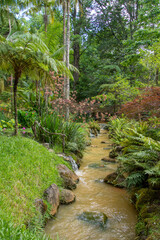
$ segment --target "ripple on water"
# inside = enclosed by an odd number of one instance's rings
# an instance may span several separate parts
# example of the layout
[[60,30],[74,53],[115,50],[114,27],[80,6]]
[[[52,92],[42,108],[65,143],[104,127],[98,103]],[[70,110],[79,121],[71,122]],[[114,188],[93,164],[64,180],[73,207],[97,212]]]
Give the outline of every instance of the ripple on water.
[[[108,155],[110,150],[104,150],[104,144],[101,144],[101,141],[105,141],[109,142],[106,134],[101,134],[96,138],[92,139],[92,147],[88,147],[84,156],[82,165],[80,169],[75,172],[80,177],[80,181],[77,188],[74,192],[76,195],[76,202],[70,205],[66,206],[60,206],[56,219],[49,222],[46,227],[46,233],[51,236],[51,238],[55,240],[58,232],[59,240],[133,240],[135,236],[134,228],[136,220],[136,213],[134,208],[131,204],[129,200],[128,196],[125,190],[116,188],[112,186],[102,182],[96,182],[95,179],[102,179],[108,174],[114,171],[117,165],[115,164],[110,164],[106,165],[111,169],[104,169],[106,170],[89,168],[88,165],[92,163],[96,163],[100,161],[101,158]],[[109,219],[106,228],[103,229],[89,223],[78,220],[77,216],[84,211],[98,211],[103,212],[107,215]]]

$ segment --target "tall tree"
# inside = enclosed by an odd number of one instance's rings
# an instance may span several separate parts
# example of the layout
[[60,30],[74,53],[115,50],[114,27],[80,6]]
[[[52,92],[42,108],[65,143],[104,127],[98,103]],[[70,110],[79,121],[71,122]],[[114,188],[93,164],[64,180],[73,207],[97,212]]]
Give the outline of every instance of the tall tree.
[[65,68],[63,64],[57,61],[50,57],[47,46],[35,35],[32,35],[28,33],[26,34],[14,34],[6,39],[0,35],[0,68],[9,70],[10,72],[14,74],[14,88],[13,86],[14,94],[14,101],[15,123],[15,135],[19,134],[18,133],[18,128],[17,105],[17,88],[19,80],[22,74],[32,75],[34,76],[40,73],[43,73],[49,76],[49,70],[53,70],[57,72],[57,70],[65,72]]

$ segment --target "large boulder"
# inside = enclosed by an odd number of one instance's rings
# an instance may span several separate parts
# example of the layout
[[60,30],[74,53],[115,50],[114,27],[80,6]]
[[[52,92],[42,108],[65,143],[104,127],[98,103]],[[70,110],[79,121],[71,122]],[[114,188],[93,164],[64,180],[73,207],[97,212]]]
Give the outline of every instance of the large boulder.
[[108,175],[104,178],[104,182],[115,186],[121,188],[125,187],[124,183],[125,179],[125,178],[124,176],[117,173],[118,172],[114,172]]
[[59,190],[57,185],[56,184],[52,184],[49,188],[46,189],[44,193],[44,197],[52,206],[50,214],[53,216],[57,213],[57,210],[59,206],[60,201],[59,196]]
[[63,189],[60,193],[60,203],[63,204],[69,204],[75,201],[76,196],[75,195],[71,190]]
[[100,212],[84,212],[78,216],[78,219],[89,222],[90,223],[103,227],[105,227],[105,226],[107,222],[108,218],[104,213]]
[[57,164],[57,168],[61,177],[64,181],[64,187],[71,190],[76,188],[76,184],[78,183],[79,179],[79,177],[67,167],[64,165],[63,164],[59,164],[58,166]]

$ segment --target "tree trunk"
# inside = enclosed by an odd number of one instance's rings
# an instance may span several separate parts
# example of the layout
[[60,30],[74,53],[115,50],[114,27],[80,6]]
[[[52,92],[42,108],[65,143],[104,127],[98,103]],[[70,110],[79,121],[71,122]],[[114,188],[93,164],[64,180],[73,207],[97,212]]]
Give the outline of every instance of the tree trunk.
[[[66,2],[67,1],[63,0],[63,44],[64,48],[63,57],[63,61],[66,65]],[[64,99],[66,95],[66,76],[64,76]]]
[[139,8],[139,0],[136,0],[136,20],[138,20]]
[[11,33],[12,29],[11,20],[9,18],[9,32],[8,37]]
[[[66,65],[69,70],[69,58],[70,42],[70,0],[67,0],[67,31],[66,46]],[[68,75],[66,78],[66,100],[70,101],[69,100],[70,88],[70,80]],[[66,110],[66,119],[69,119],[69,105]]]
[[21,73],[16,71],[15,72],[14,87],[13,86],[14,96],[14,107],[15,121],[15,135],[18,135],[18,121],[17,106],[17,89],[18,83]]
[[45,4],[45,12],[44,17],[45,31],[46,35],[47,33],[47,27],[48,21],[47,10],[47,6]]
[[38,109],[38,80],[36,80],[36,103]]
[[[79,71],[79,67],[80,53],[80,48],[79,43],[75,43],[73,47],[74,51],[74,65]],[[74,89],[76,89],[76,86],[79,80],[79,73],[78,72],[74,72],[73,74],[74,80]]]
[[[73,45],[74,55],[74,61],[73,65],[79,70],[79,66],[80,54],[80,50],[79,39],[75,39],[77,38],[75,37],[80,35],[80,30],[79,26],[76,21],[77,12],[76,5],[74,7],[73,20],[74,30],[74,34],[75,38]],[[73,73],[74,81],[74,91],[76,88],[76,86],[79,80],[79,73],[75,72]]]
[[14,109],[14,105],[13,92],[13,76],[11,73],[11,113],[13,114]]
[[158,81],[159,83],[159,69],[157,67],[156,71],[155,80],[156,85],[158,86],[159,85]]
[[41,99],[40,96],[41,98],[40,87],[40,79],[38,82],[38,110],[40,117],[41,115]]

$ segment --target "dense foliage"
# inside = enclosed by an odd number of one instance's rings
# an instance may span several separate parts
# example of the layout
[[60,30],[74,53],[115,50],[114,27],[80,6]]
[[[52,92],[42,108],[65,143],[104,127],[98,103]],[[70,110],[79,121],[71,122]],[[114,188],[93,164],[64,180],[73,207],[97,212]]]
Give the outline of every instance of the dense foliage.
[[150,119],[146,122],[137,122],[134,120],[130,120],[126,118],[112,118],[109,124],[110,134],[115,144],[115,147],[120,145],[122,148],[122,152],[117,158],[119,163],[118,174],[125,176],[125,180],[123,181],[122,186],[125,186],[132,194],[132,198],[138,211],[138,221],[136,226],[136,230],[138,237],[137,239],[142,239],[145,235],[146,239],[158,239],[160,236],[159,229],[160,225],[159,216],[159,208],[160,178],[160,124],[159,119],[153,118]]
[[[19,137],[15,138],[11,137],[14,129],[16,135],[28,136],[40,142],[46,142],[54,149],[62,151],[61,147],[64,142],[61,136],[65,136],[65,152],[81,154],[86,145],[86,138],[90,129],[96,135],[100,128],[94,120],[103,121],[109,121],[110,115],[114,116],[109,123],[109,130],[115,146],[121,145],[123,154],[118,158],[122,170],[127,176],[124,184],[130,189],[137,188],[148,188],[152,190],[159,189],[160,184],[159,180],[160,174],[159,156],[160,148],[159,138],[160,96],[159,78],[160,62],[160,20],[159,0],[106,0],[50,1],[2,0],[0,4],[0,147],[2,178],[1,187],[4,191],[1,197],[2,202],[0,228],[3,227],[4,231],[0,233],[9,237],[14,234],[16,240],[19,236],[23,239],[35,238],[32,234],[22,228],[13,228],[14,223],[28,222],[29,217],[35,218],[36,213],[33,204],[33,194],[30,190],[32,181],[34,194],[40,196],[44,187],[53,181],[60,181],[55,168],[56,162],[60,160],[53,154],[49,153],[44,149],[31,140]],[[45,174],[40,166],[41,163],[44,167]],[[18,201],[14,205],[13,197]],[[32,128],[37,121],[36,129]],[[10,206],[14,209],[12,213]],[[37,178],[32,179],[31,175]],[[11,193],[7,192],[7,187]],[[5,213],[7,220],[4,219]],[[24,185],[26,181],[28,185]]]

